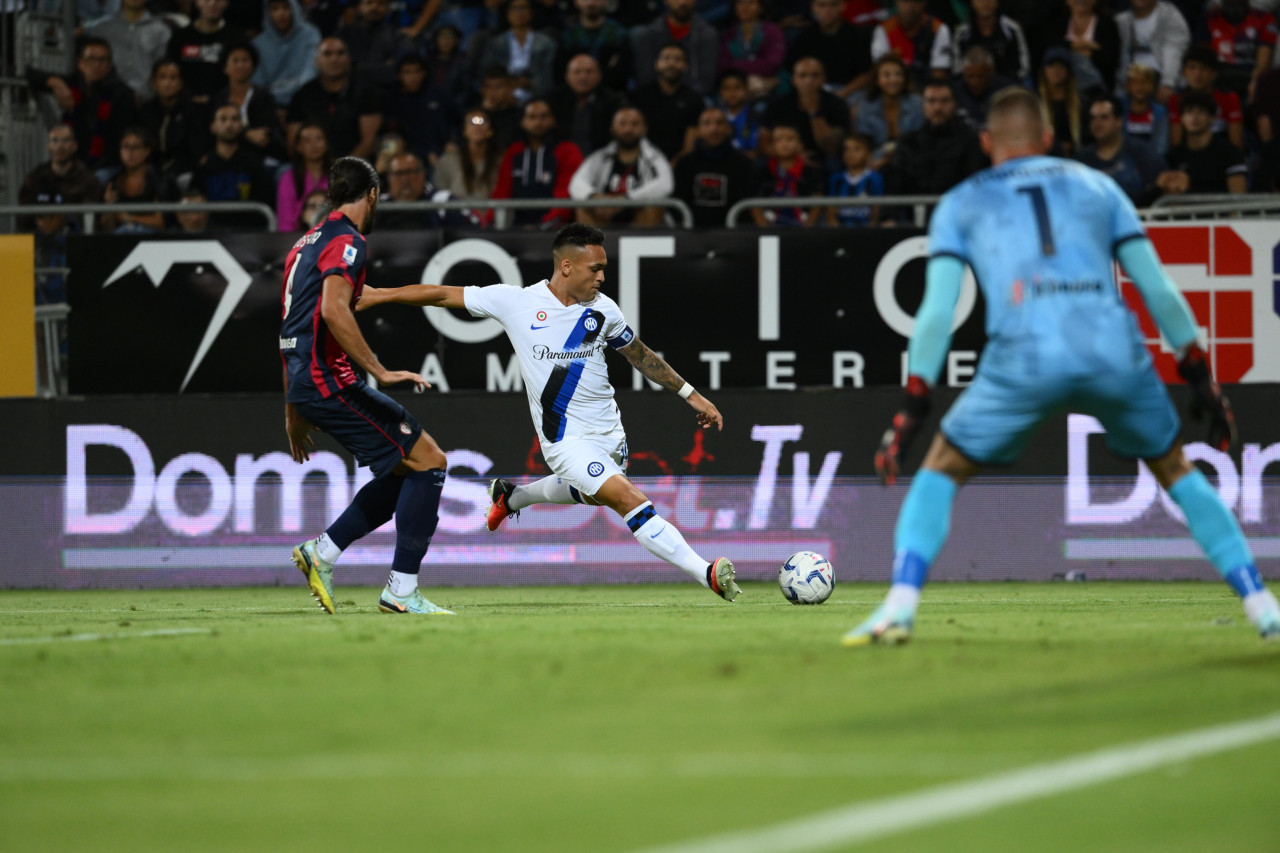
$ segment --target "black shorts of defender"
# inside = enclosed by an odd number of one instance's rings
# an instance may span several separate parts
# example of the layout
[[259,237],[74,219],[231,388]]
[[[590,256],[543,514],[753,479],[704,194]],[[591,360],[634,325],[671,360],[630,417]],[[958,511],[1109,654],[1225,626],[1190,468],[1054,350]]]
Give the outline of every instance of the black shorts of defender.
[[335,439],[363,465],[368,466],[377,477],[387,474],[411,451],[422,431],[421,423],[401,405],[385,394],[362,382],[325,399],[294,403],[296,410],[311,423]]

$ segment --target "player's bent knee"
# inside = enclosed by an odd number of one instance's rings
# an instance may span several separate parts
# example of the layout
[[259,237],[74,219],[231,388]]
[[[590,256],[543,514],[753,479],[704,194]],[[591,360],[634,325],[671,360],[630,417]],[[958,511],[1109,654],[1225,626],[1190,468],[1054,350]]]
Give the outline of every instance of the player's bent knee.
[[404,460],[405,466],[413,470],[447,469],[447,458],[445,454],[428,434],[423,432],[409,453]]
[[1154,459],[1143,460],[1162,488],[1167,491],[1171,486],[1192,470],[1193,466],[1183,450],[1182,444],[1178,443],[1164,456]]
[[959,484],[963,483],[979,470],[978,466],[968,459],[939,432],[935,436],[921,467],[944,474]]

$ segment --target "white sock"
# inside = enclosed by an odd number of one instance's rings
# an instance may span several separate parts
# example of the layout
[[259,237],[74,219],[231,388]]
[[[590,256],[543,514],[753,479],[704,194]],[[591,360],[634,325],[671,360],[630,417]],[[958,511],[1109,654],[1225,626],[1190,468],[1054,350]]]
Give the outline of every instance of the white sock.
[[646,502],[623,517],[632,531],[633,537],[649,552],[690,574],[704,586],[708,586],[706,574],[709,562],[693,551],[675,526],[654,512],[651,502]]
[[1264,589],[1249,594],[1242,599],[1243,605],[1247,616],[1254,625],[1259,627],[1259,620],[1267,614],[1273,612],[1280,607],[1280,603],[1269,589]]
[[885,604],[892,608],[909,608],[913,614],[918,607],[921,596],[921,590],[909,584],[893,584],[886,598]]
[[391,570],[388,580],[388,585],[392,594],[398,597],[404,597],[410,594],[418,588],[418,575],[403,573]]
[[331,565],[336,563],[341,556],[343,552],[330,538],[325,532],[321,534],[316,541],[316,550],[317,554],[321,560]]
[[552,475],[527,485],[517,486],[507,502],[507,508],[512,511],[520,510],[530,505],[538,503],[567,504],[580,503],[580,500],[574,500],[572,487],[560,477]]

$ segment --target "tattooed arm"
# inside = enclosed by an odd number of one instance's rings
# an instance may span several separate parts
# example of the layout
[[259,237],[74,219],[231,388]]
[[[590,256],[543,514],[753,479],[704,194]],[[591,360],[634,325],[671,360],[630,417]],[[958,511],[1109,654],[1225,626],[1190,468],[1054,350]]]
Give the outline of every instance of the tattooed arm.
[[[680,393],[688,383],[660,356],[645,345],[640,339],[636,339],[618,350],[630,364],[650,380],[668,390]],[[697,419],[701,427],[705,429],[714,425],[718,430],[723,430],[723,417],[713,404],[690,386],[690,394],[682,394],[697,413]]]

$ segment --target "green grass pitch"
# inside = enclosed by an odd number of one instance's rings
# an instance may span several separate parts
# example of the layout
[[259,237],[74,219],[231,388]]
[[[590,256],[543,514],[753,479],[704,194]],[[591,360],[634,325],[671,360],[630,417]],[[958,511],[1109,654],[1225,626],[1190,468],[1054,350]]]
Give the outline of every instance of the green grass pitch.
[[[738,604],[728,605],[695,586],[551,587],[426,590],[434,601],[458,609],[457,617],[409,618],[378,614],[375,589],[337,588],[338,617],[321,615],[303,588],[139,592],[0,592],[0,850],[627,851],[768,825],[821,811],[1280,711],[1280,645],[1259,642],[1227,588],[1211,584],[1083,584],[938,584],[928,588],[913,644],[898,648],[842,649],[837,639],[879,602],[885,587],[845,584],[819,608],[790,606],[772,585],[747,584]],[[1273,740],[844,849],[911,851],[1280,851],[1280,741]],[[193,633],[134,636],[169,629]]]

